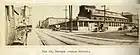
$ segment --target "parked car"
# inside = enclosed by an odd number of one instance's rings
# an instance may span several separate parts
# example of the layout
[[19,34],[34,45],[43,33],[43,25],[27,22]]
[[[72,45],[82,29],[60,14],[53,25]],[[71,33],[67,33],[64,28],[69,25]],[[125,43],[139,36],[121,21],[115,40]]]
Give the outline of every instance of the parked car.
[[133,26],[131,30],[129,31],[132,32],[138,32],[139,28],[137,26]]
[[52,30],[55,31],[60,31],[60,25],[55,25]]
[[97,31],[101,32],[104,32],[108,30],[108,25],[106,24],[100,24],[99,26],[97,25],[99,27],[94,28],[94,31],[92,32],[99,32]]

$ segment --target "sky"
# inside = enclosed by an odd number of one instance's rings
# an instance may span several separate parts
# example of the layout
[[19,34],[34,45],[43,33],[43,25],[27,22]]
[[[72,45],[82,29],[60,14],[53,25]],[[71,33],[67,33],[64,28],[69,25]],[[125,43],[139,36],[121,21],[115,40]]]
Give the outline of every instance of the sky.
[[[65,13],[64,8],[65,10],[65,5],[33,5],[31,6],[32,8],[31,12],[32,16],[31,16],[33,27],[35,24],[35,27],[40,19],[41,21],[47,19],[45,18],[49,17],[64,18],[65,17]],[[119,12],[117,13],[126,12],[134,13],[135,15],[136,11],[136,8],[140,7],[140,6],[134,5],[117,5],[113,4],[115,5],[111,4],[113,5],[107,5],[107,7],[109,10],[110,11]],[[79,12],[79,6],[81,5],[73,5],[73,13],[72,17],[75,18],[76,18]],[[103,7],[100,7],[103,5],[99,4],[95,4],[96,8],[99,9],[103,9]],[[67,17],[68,15],[68,11],[67,12]],[[68,5],[67,8],[68,9]]]

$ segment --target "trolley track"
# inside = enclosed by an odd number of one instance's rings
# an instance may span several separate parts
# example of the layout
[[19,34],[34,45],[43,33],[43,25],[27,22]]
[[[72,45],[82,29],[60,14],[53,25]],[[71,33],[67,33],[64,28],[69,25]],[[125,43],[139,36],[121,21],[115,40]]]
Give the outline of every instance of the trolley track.
[[[59,33],[63,35],[56,34],[62,37],[66,38],[77,41],[82,42],[89,44],[98,45],[107,45],[103,43],[104,44],[100,43],[99,44],[97,43],[87,41],[83,41],[82,39],[80,40],[75,39],[77,38],[81,38],[86,39],[95,40],[104,41],[117,43],[122,45],[123,44],[130,44],[137,43],[137,41],[135,39],[133,42],[121,41],[108,40],[100,39],[92,38],[94,37],[84,36],[76,35],[63,33],[59,32]],[[72,36],[70,37],[65,37],[67,36]],[[72,38],[73,37],[75,38]]]
[[[102,44],[98,44],[91,42],[90,42],[79,40],[75,38],[71,38],[63,35],[56,34],[56,35],[67,39],[72,40],[76,42],[81,42],[86,44],[95,45],[100,45]],[[43,33],[47,35],[49,35],[51,33],[48,34],[48,32],[40,31]],[[76,43],[76,45],[77,45],[77,44]]]
[[[52,44],[48,44],[46,40],[45,42],[45,39],[43,39],[41,35],[39,33],[41,33],[45,35],[46,38],[46,34],[48,38],[49,37],[50,37],[58,41],[64,43],[59,45],[84,45],[82,44],[87,45],[87,44],[90,45],[107,45],[103,43],[100,43],[101,40],[101,42],[104,41],[110,42],[111,45],[111,41],[113,45],[114,43],[115,45],[115,42],[122,45],[125,44],[132,44],[136,42],[125,42],[113,41],[108,40],[96,39],[91,37],[76,35],[72,34],[64,33],[53,31],[37,30],[36,32],[38,32],[37,34],[41,41],[43,45],[50,45]],[[97,42],[98,43],[93,42],[96,40],[100,42],[99,43]],[[93,41],[92,42],[92,40],[93,40]],[[50,41],[50,43],[51,43],[51,42]]]
[[47,44],[47,43],[40,34],[36,31],[35,31],[39,38],[41,42],[44,46],[49,44]]

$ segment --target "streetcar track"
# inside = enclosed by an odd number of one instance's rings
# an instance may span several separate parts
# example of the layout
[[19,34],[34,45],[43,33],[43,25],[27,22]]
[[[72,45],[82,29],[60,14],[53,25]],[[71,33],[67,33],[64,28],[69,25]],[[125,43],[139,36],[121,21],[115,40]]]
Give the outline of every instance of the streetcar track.
[[[95,45],[104,45],[102,44],[98,44],[91,42],[93,43],[91,43],[84,41],[79,40],[72,38],[71,38],[61,35],[58,36],[65,38],[76,41],[85,43]],[[40,32],[42,32],[48,35],[48,34],[42,31]],[[51,35],[50,34],[50,36],[51,36]]]
[[37,31],[34,30],[38,36],[41,42],[44,46],[47,45],[48,45],[45,40],[42,39],[44,38],[40,36],[38,32],[37,34]]
[[[70,35],[70,34],[64,34],[64,33],[60,33],[65,35],[73,36],[73,37],[85,38],[85,39],[92,39],[92,40],[95,39],[95,40],[101,40],[101,41],[112,41],[112,42],[116,42],[116,43],[129,43],[129,44],[138,43],[137,40],[134,40],[133,42],[126,42],[126,41],[125,42],[122,42],[122,41],[113,41],[113,40],[96,39],[96,38],[92,38],[92,37],[91,38],[89,36],[88,37],[85,36],[85,37],[82,36],[79,36],[79,35],[73,35],[73,34]],[[88,37],[89,37],[89,38]]]
[[68,43],[55,37],[46,33],[44,33],[45,32],[38,30],[41,32],[55,39],[67,45],[75,45],[77,44]]
[[[58,36],[68,39],[80,42],[94,45],[107,45],[105,44],[100,44],[92,42],[88,42],[80,40],[77,40],[77,39],[64,36],[65,35],[71,36],[74,37],[82,38],[89,39],[93,39],[91,38],[80,36],[73,35],[61,33],[61,34],[65,34],[63,35],[58,35],[57,33]],[[42,30],[38,30],[41,32],[59,41],[66,44],[67,45],[77,45],[75,44],[69,43],[58,38],[56,38],[56,37],[49,34]],[[127,43],[129,44],[138,43],[134,41],[135,42],[125,42],[117,41],[113,41],[114,42],[122,44],[125,43],[123,44]],[[94,39],[97,40],[106,41],[110,41],[112,40],[106,40],[98,39]]]
[[[117,41],[109,40],[97,39],[93,38],[96,40],[107,41],[109,41],[114,42],[122,44],[128,43],[129,44],[137,43],[135,39],[133,42],[125,42]],[[94,40],[91,38],[89,38],[81,36],[73,35],[61,33],[62,34],[71,36],[81,38],[90,39]],[[65,38],[66,38],[77,41],[76,39],[70,38],[60,35],[61,36]],[[94,45],[106,45],[104,44],[98,44],[94,43]],[[91,44],[93,43],[88,43],[88,42],[86,43]],[[86,42],[84,41],[82,41],[82,42]],[[80,41],[80,42],[81,42],[81,41]]]

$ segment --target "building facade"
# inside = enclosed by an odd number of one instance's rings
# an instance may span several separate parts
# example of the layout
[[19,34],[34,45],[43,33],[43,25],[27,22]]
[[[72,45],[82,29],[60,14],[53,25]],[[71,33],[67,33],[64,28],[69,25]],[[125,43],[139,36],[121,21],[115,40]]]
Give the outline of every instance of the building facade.
[[50,17],[46,18],[46,19],[42,21],[42,23],[41,27],[44,28],[51,28],[51,26],[57,24],[65,22],[68,22],[68,19],[64,18],[59,18]]
[[[92,24],[97,24],[98,27],[100,24],[105,24],[109,26],[109,29],[113,31],[114,28],[114,32],[117,27],[117,29],[123,24],[129,24],[129,22],[128,18],[122,16],[121,13],[119,13],[111,11],[107,11],[99,9],[95,9],[97,8],[94,6],[90,6],[82,5],[81,7],[80,5],[80,10],[77,18],[79,23],[79,28],[82,28],[78,30],[82,30],[86,28],[87,31],[92,31],[89,29],[93,29],[91,27],[94,25]],[[86,26],[88,27],[85,27]]]

